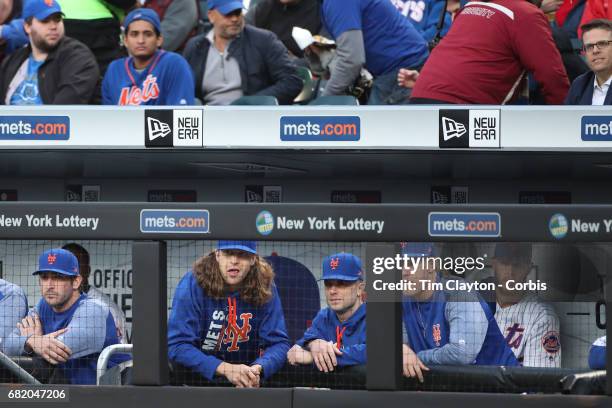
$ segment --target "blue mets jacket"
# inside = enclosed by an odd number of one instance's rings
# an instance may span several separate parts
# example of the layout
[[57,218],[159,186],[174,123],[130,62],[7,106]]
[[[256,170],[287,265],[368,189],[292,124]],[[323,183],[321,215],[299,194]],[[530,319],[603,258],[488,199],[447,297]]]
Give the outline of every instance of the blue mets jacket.
[[335,312],[329,308],[322,309],[317,315],[313,321],[312,326],[307,329],[302,339],[298,340],[297,344],[303,347],[308,343],[316,339],[320,339],[337,343],[340,350],[343,354],[337,357],[338,366],[345,366],[366,364],[366,305],[362,304],[350,318],[343,322],[340,322]]
[[179,282],[174,297],[168,327],[168,350],[170,360],[199,373],[205,378],[210,380],[214,378],[217,367],[223,362],[252,365],[259,364],[263,367],[263,377],[268,378],[285,364],[289,345],[282,308],[276,287],[273,286],[273,297],[269,302],[261,306],[257,306],[244,302],[238,292],[229,293],[227,298],[215,299],[207,296],[199,285],[191,270]]
[[[417,302],[406,296],[403,303],[403,320],[409,345],[423,363],[445,365],[496,365],[515,366],[519,365],[512,351],[508,346],[488,306],[478,294],[446,290],[435,291],[432,298],[426,302]],[[447,280],[438,276],[437,281],[446,285]]]

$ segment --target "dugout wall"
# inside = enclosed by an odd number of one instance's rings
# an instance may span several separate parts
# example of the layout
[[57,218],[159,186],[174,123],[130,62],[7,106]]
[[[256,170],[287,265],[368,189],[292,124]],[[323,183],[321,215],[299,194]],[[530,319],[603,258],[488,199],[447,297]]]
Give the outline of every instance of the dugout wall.
[[[421,393],[417,394],[398,390],[405,389],[456,390],[463,386],[474,391],[504,391],[504,381],[509,392],[533,390],[534,384],[554,383],[559,394],[565,387],[539,371],[527,376],[467,368],[461,372],[440,370],[432,383],[423,385],[403,381],[398,366],[397,352],[401,344],[401,324],[396,302],[376,302],[376,292],[370,292],[368,300],[368,362],[364,386],[368,391],[330,391],[302,390],[298,388],[247,390],[187,387],[158,387],[168,384],[169,373],[166,354],[167,260],[168,248],[164,241],[188,240],[253,239],[262,242],[309,242],[365,243],[365,259],[368,266],[376,254],[392,254],[398,241],[492,242],[517,241],[608,245],[610,235],[603,227],[596,233],[571,228],[577,222],[602,222],[609,219],[612,207],[604,206],[456,206],[450,211],[446,206],[396,205],[347,206],[327,205],[295,205],[181,204],[165,203],[162,209],[157,205],[132,203],[70,204],[44,203],[3,203],[0,207],[3,221],[2,240],[44,240],[49,243],[77,240],[120,240],[125,245],[132,245],[133,293],[133,338],[134,350],[133,386],[88,389],[67,385],[72,404],[106,405],[111,394],[121,399],[125,406],[147,403],[152,406],[164,406],[182,401],[186,404],[201,400],[266,406],[345,405],[368,406],[375,403],[396,406],[408,403],[427,406],[445,401],[452,406],[468,403],[527,404],[573,406],[587,401],[594,406],[607,406],[609,397],[575,397],[564,395],[533,395]],[[432,228],[431,217],[441,213],[454,217],[462,213],[478,217],[488,214],[497,214],[495,236],[450,236],[452,229],[438,236]],[[148,218],[159,220],[176,215],[200,214],[208,222],[177,231],[163,222],[147,222]],[[370,219],[371,231],[351,229],[339,219],[345,220]],[[336,221],[335,228],[309,229],[308,217]],[[568,222],[565,236],[551,226],[551,219],[560,220],[559,214]],[[288,219],[305,221],[303,229],[288,229]],[[26,215],[42,220],[51,219],[51,225],[44,222],[29,227]],[[261,218],[268,212],[274,223],[271,229]],[[609,279],[605,284],[608,306],[611,293]],[[8,219],[24,221],[18,226],[16,222],[7,223]],[[493,376],[493,381],[488,386],[484,380]],[[389,335],[371,335],[380,331]],[[610,394],[610,380],[605,393]],[[392,274],[382,274],[389,280]]]

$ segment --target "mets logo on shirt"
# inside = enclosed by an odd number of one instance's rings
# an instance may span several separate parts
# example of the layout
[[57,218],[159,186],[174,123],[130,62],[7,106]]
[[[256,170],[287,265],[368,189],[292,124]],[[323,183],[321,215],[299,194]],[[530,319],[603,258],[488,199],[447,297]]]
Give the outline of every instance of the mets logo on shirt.
[[432,336],[434,341],[436,345],[436,347],[439,347],[440,346],[440,342],[442,338],[441,335],[440,324],[434,324],[432,327]]
[[157,83],[157,78],[150,73],[143,82],[142,89],[136,86],[123,87],[120,94],[119,105],[123,106],[130,105],[137,106],[156,99],[160,96],[160,89]]
[[553,354],[558,353],[561,347],[559,333],[555,331],[549,331],[543,336],[542,341],[542,345],[546,352]]
[[253,315],[252,313],[243,313],[239,316],[242,321],[242,328],[235,322],[229,321],[225,330],[223,343],[231,345],[226,350],[230,352],[237,351],[240,349],[238,343],[247,342],[249,341],[249,334],[251,330],[250,320],[252,319]]

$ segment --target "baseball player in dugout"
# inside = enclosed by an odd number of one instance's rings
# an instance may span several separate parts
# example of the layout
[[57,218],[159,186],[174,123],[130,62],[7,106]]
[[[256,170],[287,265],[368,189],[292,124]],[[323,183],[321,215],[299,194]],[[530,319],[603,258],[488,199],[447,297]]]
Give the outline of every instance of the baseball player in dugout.
[[[195,261],[192,269],[180,280],[174,295],[168,330],[169,358],[177,375],[196,373],[210,382],[217,377],[224,377],[237,387],[259,387],[263,379],[267,379],[285,364],[289,343],[279,295],[273,283],[274,273],[270,265],[256,253],[256,241],[219,241],[217,249]],[[194,381],[193,376],[184,376]]]
[[287,356],[289,364],[296,365],[308,365],[314,363],[318,370],[325,372],[332,372],[337,367],[366,364],[366,305],[362,301],[362,294],[364,289],[362,265],[361,260],[352,254],[344,253],[338,253],[325,258],[322,263],[323,279],[325,286],[325,293],[328,306],[320,311],[302,337],[290,350]]
[[140,8],[129,13],[123,23],[125,36],[124,42],[130,56],[113,61],[109,66],[102,83],[102,101],[104,105],[194,105],[194,84],[192,71],[186,60],[179,54],[161,49],[164,39],[161,33],[161,22],[156,12],[152,9]]
[[79,244],[73,242],[65,245],[61,248],[71,252],[77,259],[79,263],[79,273],[82,279],[81,285],[79,289],[83,293],[87,294],[88,298],[95,299],[103,303],[109,308],[115,322],[116,330],[121,343],[126,344],[128,341],[126,326],[126,316],[116,303],[112,301],[110,297],[89,284],[89,277],[91,273],[90,258],[89,252],[85,248]]
[[[458,278],[447,278],[435,269],[434,263],[426,260],[437,257],[435,245],[431,243],[402,243],[402,254],[415,258],[425,258],[416,268],[405,268],[402,273],[402,280],[415,283],[404,290],[403,311],[403,321],[406,336],[403,347],[403,374],[408,377],[417,377],[422,383],[424,371],[429,371],[428,365],[491,365],[518,366],[519,364],[502,335],[487,303],[477,293],[459,290],[462,280]],[[441,283],[442,289],[432,283]]]
[[558,316],[552,306],[539,300],[535,293],[518,290],[509,290],[506,283],[510,281],[519,282],[525,282],[532,267],[532,245],[528,243],[498,243],[495,248],[495,254],[492,262],[496,283],[496,303],[495,318],[509,346],[523,366],[538,367],[561,367],[560,325]]
[[12,332],[19,322],[26,316],[28,308],[28,301],[22,288],[1,278],[0,280],[0,351],[5,352],[4,347],[6,337]]
[[[96,384],[96,366],[99,354],[107,346],[119,343],[113,318],[108,307],[96,300],[90,299],[79,291],[82,279],[79,274],[79,265],[76,257],[68,251],[61,249],[51,249],[42,253],[39,258],[39,268],[33,274],[38,276],[42,297],[38,303],[17,326],[5,341],[4,347],[5,353],[11,356],[26,354],[41,357],[53,367],[57,378],[72,384]],[[114,355],[108,367],[113,366],[127,359],[126,355]]]

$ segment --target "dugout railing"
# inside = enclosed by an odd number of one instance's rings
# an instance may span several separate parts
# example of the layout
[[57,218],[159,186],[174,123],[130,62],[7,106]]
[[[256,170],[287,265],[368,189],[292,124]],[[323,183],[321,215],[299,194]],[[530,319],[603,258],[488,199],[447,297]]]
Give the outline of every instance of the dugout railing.
[[[196,401],[215,405],[220,404],[275,407],[330,406],[370,406],[378,403],[387,406],[405,406],[408,402],[416,406],[445,405],[450,406],[495,404],[501,407],[517,405],[534,406],[609,406],[612,393],[612,382],[608,375],[603,386],[607,396],[579,396],[559,395],[564,385],[559,385],[559,393],[552,395],[530,394],[407,392],[398,357],[401,352],[401,312],[399,302],[376,301],[376,292],[369,292],[367,318],[368,358],[363,391],[324,391],[295,388],[266,388],[252,390],[212,387],[168,387],[170,376],[167,353],[167,250],[165,240],[189,240],[248,239],[256,240],[369,242],[366,265],[374,255],[393,254],[399,241],[439,241],[450,242],[477,241],[498,242],[509,241],[583,243],[610,243],[612,235],[603,228],[596,231],[573,230],[572,220],[600,222],[611,217],[612,205],[560,205],[556,206],[504,205],[441,206],[423,205],[340,205],[296,204],[250,205],[221,203],[159,204],[127,203],[0,203],[0,215],[5,218],[20,219],[28,215],[53,221],[30,226],[26,223],[1,225],[0,240],[132,240],[133,296],[133,369],[131,385],[118,387],[60,386],[69,391],[71,405],[97,407],[120,404],[124,406],[147,406],[191,405]],[[314,216],[320,219],[365,219],[385,223],[382,229],[331,228],[319,230],[280,228],[278,223],[271,228],[261,228],[260,215],[265,211],[275,220],[281,218],[299,220]],[[456,216],[494,214],[497,223],[496,236],[459,233],[453,234],[453,226],[443,235],[432,230],[432,213]],[[207,221],[203,224],[188,225],[181,229],[163,222],[165,216],[197,214]],[[484,372],[485,376],[505,375],[514,386],[509,392],[521,392],[520,379],[502,368],[500,373]],[[552,230],[551,219],[559,220],[561,215],[566,222],[563,234]],[[608,279],[605,283],[607,310],[612,301],[612,288]],[[477,369],[465,371],[462,380],[468,382],[478,376]],[[546,380],[542,373],[536,373],[531,379],[535,383]],[[612,353],[607,354],[607,367],[612,366]],[[92,223],[76,221],[97,219],[95,230]],[[161,221],[146,223],[149,216]],[[391,281],[394,277],[388,274],[380,276]],[[407,389],[434,389],[430,387],[413,387]],[[66,406],[64,401],[48,405]],[[607,335],[612,334],[611,326],[607,325]]]

